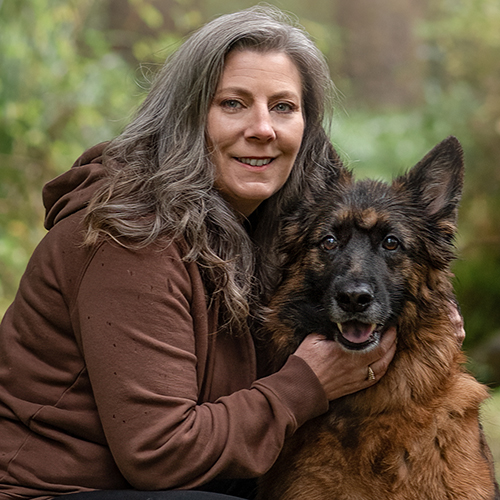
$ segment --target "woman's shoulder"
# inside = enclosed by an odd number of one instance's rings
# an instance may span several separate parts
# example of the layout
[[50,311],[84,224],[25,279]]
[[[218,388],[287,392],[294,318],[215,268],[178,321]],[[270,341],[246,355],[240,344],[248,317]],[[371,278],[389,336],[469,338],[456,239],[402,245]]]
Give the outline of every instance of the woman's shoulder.
[[104,237],[94,246],[85,270],[85,275],[81,279],[98,283],[115,283],[118,288],[139,289],[161,289],[167,291],[175,288],[179,294],[183,295],[189,300],[195,295],[204,293],[204,288],[197,264],[186,260],[187,246],[183,241],[178,239],[160,238],[147,245],[136,247],[126,245],[109,237]]

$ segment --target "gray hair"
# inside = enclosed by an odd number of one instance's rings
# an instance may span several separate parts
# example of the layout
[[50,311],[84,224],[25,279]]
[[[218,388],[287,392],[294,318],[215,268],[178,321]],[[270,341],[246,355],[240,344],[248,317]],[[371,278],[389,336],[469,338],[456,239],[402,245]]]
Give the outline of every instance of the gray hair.
[[[86,219],[88,244],[94,243],[102,233],[127,246],[144,246],[163,237],[185,240],[189,249],[184,259],[198,262],[210,298],[219,296],[225,327],[232,331],[240,331],[246,324],[253,287],[252,279],[256,273],[261,282],[269,281],[270,271],[274,264],[266,261],[280,214],[288,201],[300,195],[309,183],[320,182],[331,158],[331,146],[324,129],[325,109],[329,106],[333,87],[324,57],[307,35],[292,19],[276,8],[259,6],[217,18],[196,31],[163,66],[135,117],[122,134],[113,140],[106,149],[105,160],[109,173],[106,184],[91,201]],[[265,228],[258,228],[251,239],[238,216],[214,188],[215,169],[210,159],[206,142],[207,117],[228,53],[235,50],[275,51],[286,53],[295,64],[301,73],[305,124],[303,140],[291,174],[282,189],[259,207],[258,213],[266,219]],[[254,272],[256,258],[262,270]]]

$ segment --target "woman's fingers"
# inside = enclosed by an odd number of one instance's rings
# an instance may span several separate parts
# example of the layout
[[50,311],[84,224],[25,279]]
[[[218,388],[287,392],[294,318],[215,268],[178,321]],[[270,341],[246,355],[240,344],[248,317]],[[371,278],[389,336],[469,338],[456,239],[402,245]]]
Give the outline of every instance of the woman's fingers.
[[329,401],[364,389],[377,382],[385,373],[394,355],[396,348],[396,331],[394,327],[386,331],[379,345],[368,352],[347,351],[339,343],[326,339],[318,334],[310,334],[299,346],[295,354],[304,359],[315,373],[323,387]]

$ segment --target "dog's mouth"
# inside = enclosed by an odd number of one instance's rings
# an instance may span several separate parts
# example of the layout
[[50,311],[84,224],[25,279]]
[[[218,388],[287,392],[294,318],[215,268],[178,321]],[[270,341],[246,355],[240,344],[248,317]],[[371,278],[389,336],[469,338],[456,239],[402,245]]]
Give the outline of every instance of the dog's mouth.
[[352,320],[336,324],[340,334],[338,340],[340,342],[349,349],[354,350],[362,350],[373,344],[377,343],[380,337],[380,330],[376,324],[371,324],[365,323],[355,320]]

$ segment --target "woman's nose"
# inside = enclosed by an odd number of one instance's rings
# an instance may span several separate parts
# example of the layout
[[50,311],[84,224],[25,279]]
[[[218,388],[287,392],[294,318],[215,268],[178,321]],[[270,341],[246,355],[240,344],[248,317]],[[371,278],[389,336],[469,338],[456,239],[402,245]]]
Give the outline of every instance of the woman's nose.
[[273,123],[271,113],[267,106],[254,106],[253,112],[248,116],[249,120],[245,134],[247,139],[257,139],[261,141],[268,141],[276,139],[276,132]]

